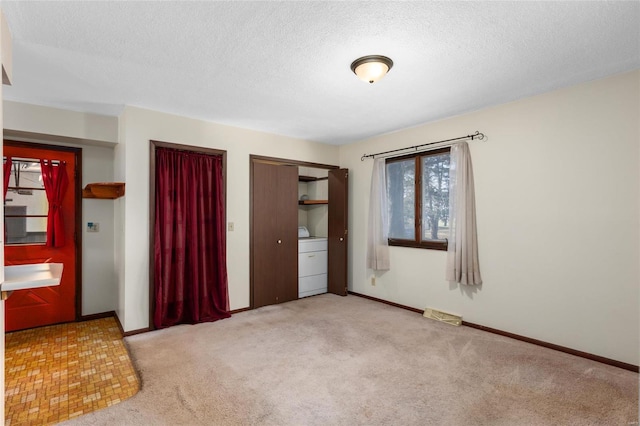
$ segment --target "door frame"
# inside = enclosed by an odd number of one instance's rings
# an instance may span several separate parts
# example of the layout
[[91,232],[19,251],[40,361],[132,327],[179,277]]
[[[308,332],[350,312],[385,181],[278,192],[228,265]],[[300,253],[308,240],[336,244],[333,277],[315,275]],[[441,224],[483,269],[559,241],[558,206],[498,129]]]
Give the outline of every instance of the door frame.
[[76,280],[75,299],[75,322],[85,319],[82,313],[82,218],[83,214],[82,207],[82,148],[69,146],[51,145],[44,143],[20,141],[9,139],[3,139],[3,146],[11,146],[19,148],[23,148],[40,149],[53,151],[70,152],[74,154],[75,167],[73,176],[75,187],[74,200],[75,198],[75,219],[74,233],[76,268],[75,269]]
[[249,309],[254,309],[254,265],[253,228],[253,177],[253,162],[260,162],[277,165],[283,165],[314,168],[332,170],[341,168],[339,166],[326,164],[317,163],[281,158],[256,155],[251,154],[249,158],[249,171],[250,169],[249,192],[250,196],[249,205],[250,217],[249,226],[250,248],[249,246],[250,258],[250,302]]
[[160,141],[150,140],[149,195],[149,324],[148,331],[155,330],[154,320],[155,308],[155,288],[154,284],[155,278],[155,218],[156,160],[156,148],[168,148],[187,152],[191,152],[222,156],[222,165],[223,169],[222,173],[224,193],[224,204],[223,219],[226,230],[227,206],[227,151],[218,149],[196,146],[186,145]]

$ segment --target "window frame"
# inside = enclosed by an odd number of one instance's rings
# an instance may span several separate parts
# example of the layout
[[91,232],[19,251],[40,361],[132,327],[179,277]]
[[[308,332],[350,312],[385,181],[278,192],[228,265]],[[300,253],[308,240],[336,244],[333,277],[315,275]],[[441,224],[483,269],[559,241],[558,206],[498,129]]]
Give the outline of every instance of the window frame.
[[448,241],[428,240],[421,240],[422,231],[422,163],[421,158],[429,156],[433,156],[451,152],[451,146],[426,151],[418,152],[400,156],[387,158],[385,161],[385,167],[390,163],[401,161],[405,161],[409,159],[414,159],[415,165],[414,187],[415,191],[414,202],[414,213],[415,217],[414,224],[414,240],[394,238],[388,238],[388,242],[389,246],[405,247],[446,251],[448,248]]

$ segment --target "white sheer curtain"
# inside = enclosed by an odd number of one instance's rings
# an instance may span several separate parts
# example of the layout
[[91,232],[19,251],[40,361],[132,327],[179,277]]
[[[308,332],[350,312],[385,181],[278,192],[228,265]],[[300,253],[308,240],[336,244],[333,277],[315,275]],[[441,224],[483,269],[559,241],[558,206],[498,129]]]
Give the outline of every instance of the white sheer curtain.
[[374,270],[385,271],[390,269],[388,238],[389,221],[388,218],[388,205],[386,179],[386,164],[384,159],[375,159],[372,176],[370,192],[367,255],[367,267]]
[[474,185],[472,165],[469,149],[466,142],[454,144],[451,148],[449,203],[450,228],[449,232],[446,275],[448,281],[469,285],[477,285],[482,284],[479,268],[475,206]]

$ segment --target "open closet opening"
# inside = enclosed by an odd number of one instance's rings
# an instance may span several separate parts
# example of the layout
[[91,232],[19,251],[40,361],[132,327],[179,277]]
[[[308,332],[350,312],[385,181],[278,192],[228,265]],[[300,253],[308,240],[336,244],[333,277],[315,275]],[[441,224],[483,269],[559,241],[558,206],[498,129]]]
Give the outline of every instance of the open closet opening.
[[298,298],[327,293],[328,284],[328,169],[299,166],[298,172]]
[[251,156],[251,307],[256,308],[329,292],[340,295],[347,295],[347,232],[348,171],[336,166],[265,157]]

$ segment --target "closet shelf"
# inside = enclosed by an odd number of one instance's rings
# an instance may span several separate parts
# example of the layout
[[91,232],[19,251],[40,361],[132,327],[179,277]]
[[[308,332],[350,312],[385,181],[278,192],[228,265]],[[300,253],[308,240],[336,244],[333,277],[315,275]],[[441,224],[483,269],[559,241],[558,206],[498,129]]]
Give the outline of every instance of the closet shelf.
[[328,204],[328,200],[302,200],[297,203],[300,205],[313,205],[324,204]]
[[298,177],[298,181],[301,182],[312,182],[322,180],[326,180],[329,178],[327,177],[315,177],[311,176],[299,175]]
[[102,183],[95,183],[87,184],[83,190],[83,198],[110,199],[115,199],[121,197],[125,194],[125,183],[121,182],[104,182]]

